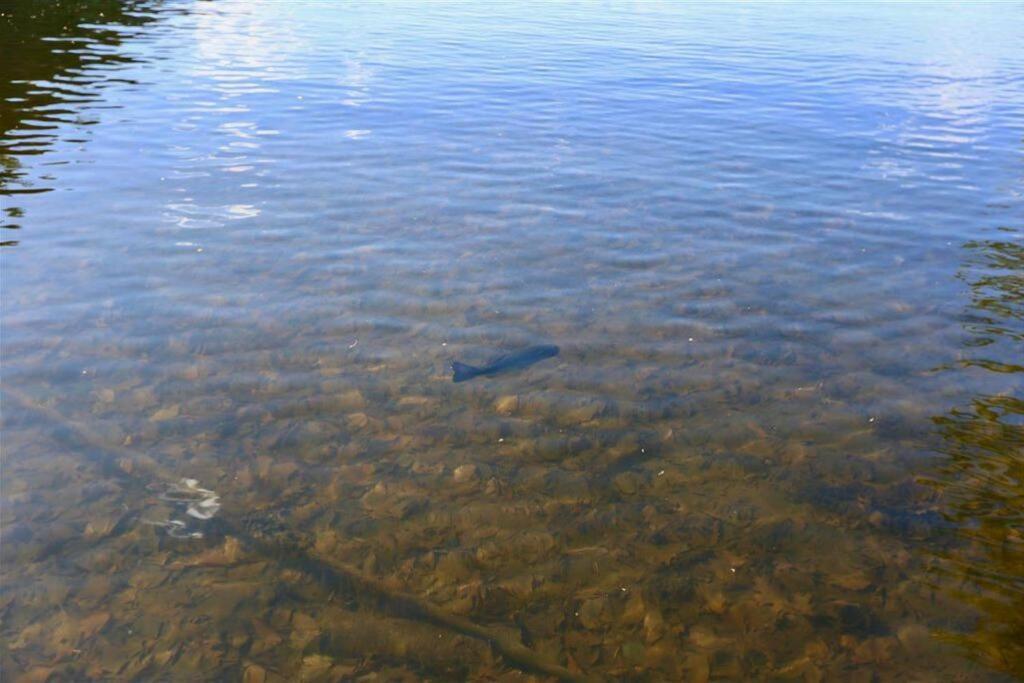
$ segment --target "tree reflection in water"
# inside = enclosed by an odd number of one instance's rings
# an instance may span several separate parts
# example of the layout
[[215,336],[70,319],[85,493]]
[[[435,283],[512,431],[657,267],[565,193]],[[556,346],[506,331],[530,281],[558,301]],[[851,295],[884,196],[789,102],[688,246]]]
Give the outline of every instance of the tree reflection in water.
[[[80,145],[85,139],[84,128],[96,124],[99,115],[90,108],[111,108],[103,102],[103,90],[112,85],[136,85],[117,72],[138,62],[141,57],[126,54],[121,48],[125,40],[141,35],[141,28],[172,12],[149,0],[54,0],[5,0],[0,6],[0,99],[0,197],[50,191],[52,176],[34,177],[24,169],[22,158],[46,153],[60,140]],[[19,226],[25,212],[12,201],[5,201],[0,217],[0,246],[15,246],[19,240],[8,239]]]
[[[940,637],[963,646],[969,655],[988,666],[1017,675],[1024,673],[1024,402],[1021,390],[1021,344],[1024,339],[1024,244],[1018,239],[968,242],[965,246],[970,254],[960,275],[971,288],[971,302],[965,327],[972,338],[968,345],[973,356],[960,363],[969,372],[1000,373],[1009,388],[994,394],[977,396],[967,405],[933,418],[943,439],[943,451],[948,456],[935,475],[924,481],[939,491],[945,516],[957,526],[962,543],[940,555],[938,578],[943,587],[976,608],[979,616],[970,633],[942,633]],[[1019,238],[1021,233],[1006,229],[1010,238]]]

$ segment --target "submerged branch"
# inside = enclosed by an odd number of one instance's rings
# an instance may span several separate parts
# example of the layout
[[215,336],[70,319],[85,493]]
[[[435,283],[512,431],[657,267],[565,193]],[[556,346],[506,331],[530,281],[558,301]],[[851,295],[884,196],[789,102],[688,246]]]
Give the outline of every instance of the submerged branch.
[[[246,532],[242,525],[232,520],[228,512],[217,518],[225,531],[256,552],[301,567],[332,590],[342,585],[373,595],[379,600],[382,609],[400,618],[412,617],[488,643],[510,664],[525,671],[547,675],[563,681],[601,680],[596,677],[578,675],[499,632],[447,611],[415,595],[394,590],[381,581],[344,562],[313,556],[304,548],[293,542],[261,539]],[[126,446],[110,444],[88,426],[64,416],[54,409],[41,404],[16,390],[5,388],[4,395],[25,410],[64,428],[80,443],[95,448],[103,471],[146,487],[152,484],[154,479],[171,481],[177,478],[150,457]]]

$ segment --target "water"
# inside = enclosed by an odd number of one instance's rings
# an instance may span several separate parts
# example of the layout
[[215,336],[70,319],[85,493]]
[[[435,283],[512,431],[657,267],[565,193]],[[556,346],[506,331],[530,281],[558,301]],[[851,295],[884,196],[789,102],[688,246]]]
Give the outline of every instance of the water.
[[[1024,196],[1021,175],[1024,126],[1024,15],[1015,4],[856,6],[623,3],[336,4],[287,2],[41,3],[18,0],[2,9],[3,322],[2,665],[10,680],[432,680],[591,676],[620,679],[1005,680],[1024,673]],[[534,344],[558,344],[561,355],[513,373],[452,384],[449,360],[475,363]],[[207,521],[185,513],[189,477],[221,505]]]

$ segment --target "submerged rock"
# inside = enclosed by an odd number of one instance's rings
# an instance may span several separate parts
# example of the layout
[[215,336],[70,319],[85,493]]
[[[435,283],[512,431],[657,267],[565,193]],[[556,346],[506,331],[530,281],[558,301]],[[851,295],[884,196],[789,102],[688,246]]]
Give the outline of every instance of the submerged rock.
[[479,475],[477,466],[472,464],[466,464],[456,467],[453,473],[453,481],[457,484],[461,484],[473,481],[479,479]]
[[519,397],[516,395],[510,395],[501,397],[495,401],[494,408],[497,413],[503,415],[509,415],[517,411],[519,407]]

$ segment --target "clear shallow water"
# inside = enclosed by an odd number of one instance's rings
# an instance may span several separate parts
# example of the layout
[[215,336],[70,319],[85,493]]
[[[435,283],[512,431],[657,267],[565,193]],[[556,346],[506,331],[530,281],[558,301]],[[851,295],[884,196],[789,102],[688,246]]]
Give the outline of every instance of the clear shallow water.
[[[611,5],[216,3],[76,7],[19,3],[4,11],[3,196],[3,667],[16,679],[510,679],[548,673],[643,679],[1006,679],[1024,669],[1022,321],[1024,62],[1021,9],[1003,5],[876,7]],[[222,508],[211,521],[188,520],[204,539],[178,540],[150,523],[183,513],[161,498],[185,476],[218,493]],[[542,342],[559,344],[562,354],[518,373],[453,385],[447,366]]]

